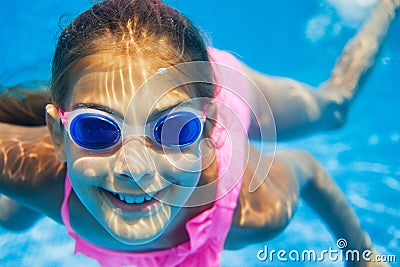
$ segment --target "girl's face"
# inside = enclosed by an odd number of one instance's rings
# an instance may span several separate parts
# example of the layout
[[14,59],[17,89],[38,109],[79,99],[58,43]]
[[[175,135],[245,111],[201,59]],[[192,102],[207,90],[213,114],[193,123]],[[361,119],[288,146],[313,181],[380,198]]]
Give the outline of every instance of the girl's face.
[[[73,189],[82,203],[97,220],[114,238],[123,243],[134,245],[146,243],[155,239],[167,229],[173,230],[176,225],[172,220],[195,188],[199,181],[201,166],[199,147],[200,139],[184,149],[165,149],[142,135],[137,134],[124,139],[113,147],[96,151],[83,148],[71,139],[66,131],[64,131],[64,148],[68,171]],[[156,121],[173,108],[191,98],[178,87],[170,91],[161,97],[156,88],[147,88],[138,93],[138,88],[160,68],[167,67],[165,62],[158,62],[154,60],[137,60],[133,62],[106,55],[95,55],[82,60],[75,65],[68,79],[69,93],[66,111],[84,108],[111,118],[121,125],[127,125],[133,129],[142,129],[152,121]],[[188,104],[189,108],[201,111],[201,107]],[[185,186],[185,190],[178,189]]]

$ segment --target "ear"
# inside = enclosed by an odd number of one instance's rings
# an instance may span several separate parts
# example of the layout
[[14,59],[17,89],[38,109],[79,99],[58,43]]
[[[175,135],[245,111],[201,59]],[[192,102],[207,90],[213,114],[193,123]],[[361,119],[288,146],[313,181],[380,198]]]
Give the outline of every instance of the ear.
[[66,162],[66,159],[64,143],[64,138],[63,131],[61,125],[60,116],[58,110],[56,106],[52,104],[48,104],[47,106],[46,104],[46,122],[53,142],[56,155],[58,159],[62,162]]

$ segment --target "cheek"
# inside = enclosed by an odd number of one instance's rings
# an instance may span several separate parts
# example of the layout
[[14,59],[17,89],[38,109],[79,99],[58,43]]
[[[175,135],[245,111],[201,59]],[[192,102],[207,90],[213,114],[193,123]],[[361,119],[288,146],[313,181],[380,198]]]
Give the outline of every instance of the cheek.
[[155,165],[157,170],[164,179],[171,183],[176,184],[187,187],[193,187],[197,185],[200,176],[202,164],[198,154],[193,153],[193,151],[184,151],[186,152],[178,151],[164,151],[163,154],[156,155],[155,160]]
[[107,168],[107,161],[106,161],[102,158],[95,157],[91,157],[85,156],[87,157],[82,157],[74,158],[76,159],[70,161],[71,163],[70,167],[68,170],[72,170],[75,172],[79,173],[80,175],[81,176],[89,178],[94,177],[99,177]]
[[67,158],[67,168],[69,175],[75,179],[83,180],[86,182],[92,182],[94,179],[99,178],[106,172],[108,171],[111,162],[110,158],[105,156],[100,157],[97,155],[92,155],[85,150],[85,151],[77,147],[73,144],[66,144]]

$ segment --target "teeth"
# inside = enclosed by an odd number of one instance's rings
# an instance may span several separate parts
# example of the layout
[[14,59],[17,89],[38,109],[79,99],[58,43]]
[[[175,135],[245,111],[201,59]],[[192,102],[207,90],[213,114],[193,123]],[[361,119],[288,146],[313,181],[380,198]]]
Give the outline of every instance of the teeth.
[[135,197],[135,203],[138,203],[139,204],[144,202],[145,197],[143,195],[141,196]]
[[135,197],[134,196],[130,196],[126,195],[125,198],[125,202],[128,202],[126,203],[131,204],[135,202]]
[[134,196],[134,195],[121,194],[112,192],[113,195],[118,198],[122,201],[124,201],[129,204],[139,204],[143,203],[152,199],[152,197],[151,196],[146,194]]

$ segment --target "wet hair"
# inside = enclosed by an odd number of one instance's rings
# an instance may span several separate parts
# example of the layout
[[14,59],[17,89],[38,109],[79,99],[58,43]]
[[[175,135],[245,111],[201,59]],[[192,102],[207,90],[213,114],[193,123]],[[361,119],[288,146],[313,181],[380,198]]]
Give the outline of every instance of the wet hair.
[[[101,53],[110,53],[133,57],[141,57],[145,56],[158,58],[167,62],[171,65],[175,65],[179,63],[195,61],[209,61],[205,44],[201,35],[189,19],[160,0],[106,0],[98,3],[80,15],[68,26],[60,34],[53,61],[50,91],[52,102],[59,106],[64,107],[68,92],[67,82],[69,73],[75,64],[85,57]],[[213,98],[213,86],[208,84],[192,86],[192,95]]]

